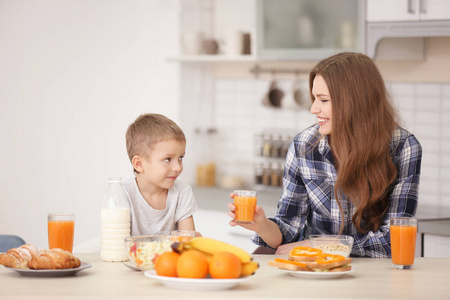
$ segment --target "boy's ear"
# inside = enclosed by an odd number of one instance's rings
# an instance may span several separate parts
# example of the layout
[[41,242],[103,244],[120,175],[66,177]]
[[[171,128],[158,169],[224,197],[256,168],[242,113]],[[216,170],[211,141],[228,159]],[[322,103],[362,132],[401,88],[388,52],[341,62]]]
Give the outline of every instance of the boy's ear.
[[141,172],[142,172],[144,168],[143,167],[143,161],[141,157],[136,155],[132,159],[132,164],[135,170],[140,173]]

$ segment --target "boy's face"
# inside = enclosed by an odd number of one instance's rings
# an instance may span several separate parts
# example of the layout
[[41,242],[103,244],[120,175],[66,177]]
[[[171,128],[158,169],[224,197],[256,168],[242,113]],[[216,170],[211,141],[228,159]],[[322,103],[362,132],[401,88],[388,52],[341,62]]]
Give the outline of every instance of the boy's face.
[[142,176],[145,181],[149,184],[151,184],[161,188],[168,189],[172,187],[177,178],[183,170],[183,164],[182,160],[185,154],[186,143],[181,141],[173,140],[165,140],[157,143],[153,145],[147,158],[142,158],[142,170],[139,170],[139,176]]

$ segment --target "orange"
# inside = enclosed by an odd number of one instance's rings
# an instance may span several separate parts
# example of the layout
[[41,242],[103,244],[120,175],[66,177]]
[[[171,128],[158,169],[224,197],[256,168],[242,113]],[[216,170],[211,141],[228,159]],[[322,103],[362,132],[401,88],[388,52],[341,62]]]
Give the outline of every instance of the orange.
[[185,278],[205,278],[208,274],[208,263],[206,254],[196,250],[189,250],[182,253],[179,258],[177,264],[176,270],[177,270],[178,277]]
[[232,279],[240,277],[242,265],[240,260],[235,254],[228,252],[223,251],[217,253],[213,255],[209,262],[209,271],[212,278],[219,279]]
[[175,252],[165,252],[158,256],[155,262],[155,268],[156,274],[160,276],[177,277],[177,262],[180,256],[181,255]]

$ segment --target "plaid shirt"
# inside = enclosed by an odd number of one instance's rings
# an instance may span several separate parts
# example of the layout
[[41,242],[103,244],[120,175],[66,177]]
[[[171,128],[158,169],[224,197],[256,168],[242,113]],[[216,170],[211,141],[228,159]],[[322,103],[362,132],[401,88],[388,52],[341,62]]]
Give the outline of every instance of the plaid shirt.
[[[320,140],[321,136],[318,131],[319,126],[315,125],[304,130],[296,136],[290,146],[286,159],[283,181],[283,191],[277,207],[278,211],[274,218],[268,218],[278,225],[283,237],[282,244],[299,241],[308,238],[309,234],[339,234],[340,225],[342,221],[342,216],[334,194],[334,187],[337,176],[330,147],[326,136]],[[356,208],[343,194],[339,196],[345,216],[343,233],[355,237],[351,255],[363,257],[391,257],[389,219],[393,216],[400,216],[407,213],[415,216],[418,200],[418,195],[422,149],[420,144],[414,135],[399,127],[394,132],[390,145],[393,163],[397,166],[397,177],[391,188],[390,203],[388,211],[383,217],[382,224],[378,231],[370,231],[365,234],[358,233],[351,220]],[[268,246],[257,234],[252,241],[256,244]]]

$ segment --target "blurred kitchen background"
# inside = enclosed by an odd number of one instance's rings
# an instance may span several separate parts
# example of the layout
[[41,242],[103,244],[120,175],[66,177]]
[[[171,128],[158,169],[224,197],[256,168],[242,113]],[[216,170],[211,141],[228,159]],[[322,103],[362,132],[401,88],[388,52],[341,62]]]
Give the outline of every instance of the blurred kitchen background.
[[315,119],[309,112],[308,72],[317,61],[334,53],[346,50],[363,52],[374,58],[382,73],[406,128],[415,134],[423,146],[423,155],[419,210],[422,254],[429,256],[449,256],[450,164],[450,2],[435,0],[184,0],[0,0],[0,234],[18,234],[28,242],[47,248],[47,212],[76,212],[75,251],[91,251],[99,246],[101,205],[109,177],[120,176],[125,179],[133,175],[125,146],[125,130],[139,114],[150,112],[161,113],[175,120],[183,129],[187,137],[187,150],[181,179],[192,185],[200,210],[194,217],[199,232],[239,245],[250,251],[256,247],[250,242],[251,232],[228,226],[227,206],[230,192],[235,188],[258,189],[259,203],[270,217],[274,214],[281,190],[280,183],[286,146],[295,134],[314,123]]

